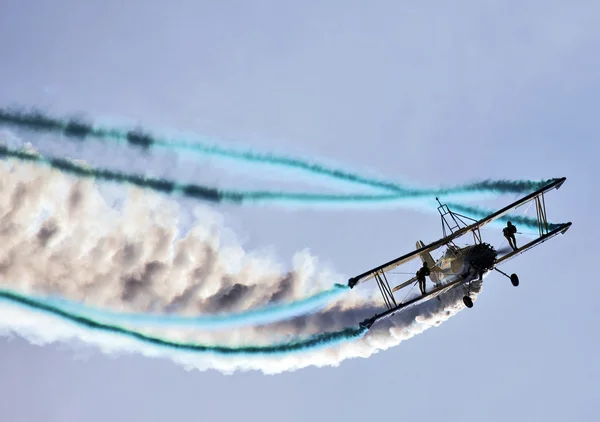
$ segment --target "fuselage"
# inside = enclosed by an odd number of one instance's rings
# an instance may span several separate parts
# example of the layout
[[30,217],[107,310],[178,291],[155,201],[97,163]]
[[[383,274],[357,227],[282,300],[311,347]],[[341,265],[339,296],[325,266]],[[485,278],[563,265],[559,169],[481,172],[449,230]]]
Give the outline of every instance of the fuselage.
[[480,277],[492,269],[495,262],[497,254],[493,247],[487,244],[478,244],[460,248],[450,245],[442,257],[435,262],[435,266],[431,268],[430,279],[437,285],[447,284],[459,278],[463,278],[467,282]]

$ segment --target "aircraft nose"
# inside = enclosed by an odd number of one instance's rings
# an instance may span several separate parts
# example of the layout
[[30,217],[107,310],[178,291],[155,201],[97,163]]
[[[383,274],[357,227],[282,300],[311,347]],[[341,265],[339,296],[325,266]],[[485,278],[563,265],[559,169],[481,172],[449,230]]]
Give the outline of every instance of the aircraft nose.
[[491,269],[494,265],[496,261],[497,253],[493,246],[489,244],[485,243],[481,243],[474,246],[471,250],[469,256],[469,260],[472,267],[479,271],[487,271]]

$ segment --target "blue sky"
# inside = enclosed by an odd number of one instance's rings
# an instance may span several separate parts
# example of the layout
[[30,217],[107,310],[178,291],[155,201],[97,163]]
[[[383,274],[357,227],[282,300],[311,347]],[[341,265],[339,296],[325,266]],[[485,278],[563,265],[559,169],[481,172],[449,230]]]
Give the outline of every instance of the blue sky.
[[[387,351],[368,358],[345,361],[339,368],[307,369],[275,376],[247,373],[225,376],[215,372],[188,372],[170,362],[133,356],[109,358],[93,350],[78,350],[66,345],[37,347],[18,339],[0,341],[0,411],[9,421],[124,420],[154,421],[195,418],[218,420],[364,420],[390,417],[455,420],[585,420],[592,417],[600,369],[597,359],[598,286],[584,269],[594,268],[598,124],[596,120],[600,90],[598,8],[594,2],[462,3],[458,5],[413,5],[406,2],[215,2],[182,1],[165,7],[164,2],[30,2],[3,1],[0,5],[1,104],[37,105],[57,114],[81,113],[214,137],[233,145],[313,157],[391,179],[429,185],[457,183],[490,178],[539,178],[567,176],[566,185],[546,197],[552,221],[574,221],[570,231],[511,262],[508,271],[520,274],[521,284],[516,290],[501,276],[490,276],[474,308]],[[226,207],[220,211],[248,249],[272,248],[287,263],[294,252],[305,247],[348,277],[413,249],[416,240],[433,241],[441,235],[437,215],[401,209],[326,211]],[[94,147],[78,148],[63,141],[50,144],[54,152],[64,151],[100,164],[127,165],[157,174],[225,183],[229,179],[211,162],[208,172],[187,161],[174,170],[175,156],[134,161]]]

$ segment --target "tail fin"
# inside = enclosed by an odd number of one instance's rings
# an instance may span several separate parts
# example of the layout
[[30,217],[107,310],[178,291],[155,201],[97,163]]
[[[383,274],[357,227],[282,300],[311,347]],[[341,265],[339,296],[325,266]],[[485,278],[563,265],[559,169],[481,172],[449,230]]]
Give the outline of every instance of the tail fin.
[[[434,267],[435,266],[435,262],[430,253],[429,252],[425,252],[421,254],[420,253],[420,257],[423,262],[427,262],[428,265],[430,269]],[[417,250],[425,246],[425,244],[421,241],[417,241],[416,246]]]

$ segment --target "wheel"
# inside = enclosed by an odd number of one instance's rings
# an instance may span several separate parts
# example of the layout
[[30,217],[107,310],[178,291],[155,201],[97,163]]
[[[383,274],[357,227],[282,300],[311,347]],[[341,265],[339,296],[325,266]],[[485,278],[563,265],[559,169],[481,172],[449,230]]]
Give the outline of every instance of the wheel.
[[510,277],[512,285],[516,287],[517,286],[519,285],[519,279],[517,275],[516,274],[512,274]]
[[472,299],[468,296],[464,296],[463,299],[464,304],[469,308],[471,308],[473,307],[473,303]]

